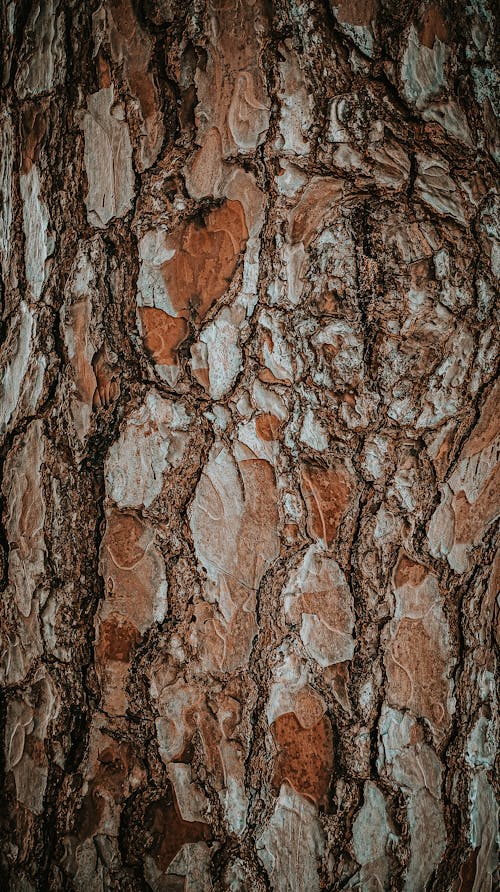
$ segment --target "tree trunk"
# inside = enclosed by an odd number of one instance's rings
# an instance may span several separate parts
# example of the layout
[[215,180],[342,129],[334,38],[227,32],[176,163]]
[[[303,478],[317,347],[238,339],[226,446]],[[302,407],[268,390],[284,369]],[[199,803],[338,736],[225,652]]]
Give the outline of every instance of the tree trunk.
[[336,889],[483,892],[498,888],[497,662],[499,564],[494,557],[499,397],[494,299],[500,268],[496,161],[499,156],[494,4],[405,0],[143,0],[4,0],[2,7],[1,215],[2,325],[1,370],[3,791],[1,829],[3,886],[15,892],[70,890],[301,892]]

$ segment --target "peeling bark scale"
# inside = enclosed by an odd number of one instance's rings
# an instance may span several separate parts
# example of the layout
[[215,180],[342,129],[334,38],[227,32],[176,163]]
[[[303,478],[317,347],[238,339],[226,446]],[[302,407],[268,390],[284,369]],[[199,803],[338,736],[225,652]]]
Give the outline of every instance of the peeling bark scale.
[[498,11],[490,0],[5,0],[1,4],[0,210],[1,334],[0,360],[1,554],[0,641],[0,886],[13,892],[313,892],[397,890],[408,892],[494,892],[498,887],[498,680],[500,558],[495,556],[500,444],[496,295],[500,276]]

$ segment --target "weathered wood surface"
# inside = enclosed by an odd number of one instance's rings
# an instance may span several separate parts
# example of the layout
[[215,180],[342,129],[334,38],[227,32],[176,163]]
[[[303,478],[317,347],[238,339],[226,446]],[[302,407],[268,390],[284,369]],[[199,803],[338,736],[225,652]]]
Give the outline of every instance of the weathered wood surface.
[[498,325],[494,307],[500,269],[498,178],[498,73],[494,65],[498,20],[490,0],[434,3],[384,0],[144,0],[4,0],[2,7],[2,106],[0,121],[0,175],[2,556],[1,628],[2,744],[1,868],[4,886],[14,892],[140,890],[159,892],[311,892],[336,889],[491,892],[497,887],[499,565],[495,552],[499,452]]

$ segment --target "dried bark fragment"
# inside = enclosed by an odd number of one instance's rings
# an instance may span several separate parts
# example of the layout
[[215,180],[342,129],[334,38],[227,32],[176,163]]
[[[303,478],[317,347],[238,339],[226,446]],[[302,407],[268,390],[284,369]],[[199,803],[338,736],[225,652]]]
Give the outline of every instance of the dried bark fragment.
[[109,495],[119,507],[149,507],[162,491],[164,471],[170,466],[175,467],[181,462],[185,445],[187,443],[190,418],[182,404],[176,404],[159,396],[155,391],[151,390],[147,395],[144,404],[129,416],[120,438],[111,448],[108,455],[105,472]]
[[275,810],[268,827],[257,841],[257,849],[259,857],[266,869],[273,892],[285,892],[285,890],[306,888],[314,892],[320,889],[318,870],[319,860],[324,850],[324,842],[319,823],[314,814],[314,805],[283,783]]
[[438,158],[420,156],[418,160],[419,166],[419,174],[415,183],[416,188],[424,202],[439,213],[448,214],[461,223],[465,222],[463,207],[456,185],[448,174],[449,167],[445,162]]
[[6,773],[12,772],[15,782],[17,801],[28,810],[38,815],[43,812],[44,797],[48,776],[48,762],[44,747],[49,724],[54,717],[58,707],[56,695],[49,676],[39,672],[33,683],[25,693],[25,698],[12,698],[8,701],[6,723]]
[[410,709],[415,715],[427,718],[431,725],[437,738],[448,728],[454,705],[452,694],[452,684],[449,677],[453,663],[446,620],[442,608],[436,577],[428,573],[426,568],[411,561],[403,555],[397,564],[395,580],[396,608],[387,635],[385,664],[387,676],[387,702],[397,707]]
[[109,511],[102,546],[100,571],[105,582],[106,597],[97,616],[96,652],[96,667],[101,679],[102,699],[102,709],[110,715],[123,715],[127,706],[126,688],[128,671],[132,662],[134,650],[141,637],[153,624],[164,620],[167,607],[167,584],[163,559],[154,542],[154,531],[132,512],[119,512],[113,509]]
[[14,153],[12,121],[8,110],[3,108],[1,117],[0,138],[0,180],[2,191],[2,201],[0,207],[0,219],[1,223],[0,234],[1,261],[3,278],[7,280],[9,266],[12,218],[13,209],[12,200],[12,182]]
[[301,486],[307,507],[308,527],[311,536],[320,539],[327,547],[331,546],[337,534],[341,520],[348,507],[352,490],[352,484],[351,477],[345,467],[324,468],[320,466],[304,465],[301,470]]
[[379,754],[380,770],[395,782],[401,785],[407,800],[407,810],[411,842],[411,853],[405,879],[405,889],[425,888],[446,847],[446,829],[440,797],[442,777],[442,765],[431,748],[420,740],[421,735],[416,724],[408,716],[384,706],[379,728],[380,737]]
[[16,335],[7,338],[7,345],[10,339],[13,343],[11,360],[4,366],[2,394],[0,401],[0,418],[1,430],[4,434],[18,406],[30,360],[33,331],[35,326],[33,314],[23,300],[20,305],[20,313],[11,326],[11,330]]
[[40,175],[37,167],[33,165],[27,173],[20,174],[20,187],[23,204],[23,224],[25,239],[25,261],[26,275],[34,301],[40,297],[43,289],[46,275],[45,264],[52,251],[48,233],[49,219],[47,208],[40,196]]
[[82,116],[82,126],[85,136],[85,166],[88,182],[86,202],[88,220],[94,227],[105,228],[112,218],[124,216],[131,208],[135,190],[135,180],[132,164],[132,148],[127,124],[124,120],[123,109],[114,101],[114,86],[108,86],[87,97],[88,110]]
[[210,657],[215,663],[228,668],[246,664],[256,629],[254,614],[255,595],[263,575],[278,553],[278,544],[276,532],[277,515],[276,494],[273,470],[268,462],[246,456],[243,448],[241,457],[237,461],[227,449],[215,446],[210,460],[204,470],[197,488],[190,516],[190,521],[196,553],[207,574],[206,592],[210,601],[215,600],[220,616],[217,635],[220,639]]
[[216,128],[220,134],[223,158],[234,152],[250,153],[264,140],[269,123],[269,100],[260,60],[261,48],[267,29],[267,11],[263,3],[257,2],[253,7],[239,6],[224,2],[219,4],[209,2],[205,13],[212,18],[214,30],[208,48],[205,68],[198,67],[195,76],[196,88],[199,102],[196,108],[196,142],[202,145],[211,128]]
[[8,576],[15,602],[19,610],[25,617],[29,616],[34,595],[44,570],[45,540],[44,534],[45,504],[41,483],[41,467],[44,455],[44,446],[41,421],[35,421],[29,426],[24,439],[10,455],[7,461],[6,474],[3,490],[7,506],[5,521],[5,528],[10,550],[9,555]]
[[163,117],[156,83],[151,72],[152,41],[139,24],[130,0],[112,0],[103,3],[93,17],[96,49],[100,48],[104,41],[109,43],[113,62],[117,65],[123,65],[128,85],[139,106],[139,133],[138,138],[140,162],[138,166],[140,171],[148,169],[157,159],[164,137]]
[[65,72],[64,31],[62,9],[57,0],[48,0],[48,2],[37,2],[32,5],[27,24],[27,31],[20,58],[20,62],[15,82],[16,91],[20,99],[48,92],[63,84]]
[[389,870],[388,843],[393,833],[387,814],[386,802],[383,794],[373,782],[366,782],[364,789],[364,799],[363,804],[353,824],[353,846],[356,859],[361,867],[359,873],[355,878],[355,882],[359,882],[360,886],[369,888],[374,885],[382,888],[386,888]]
[[289,622],[300,626],[300,636],[307,654],[320,665],[324,667],[352,659],[354,651],[354,642],[352,635],[354,624],[354,615],[352,607],[352,596],[345,578],[336,561],[327,557],[315,546],[310,546],[301,564],[288,582],[283,593],[285,612]]
[[497,486],[499,439],[496,416],[499,386],[495,386],[485,401],[482,414],[470,437],[464,444],[454,470],[444,485],[441,501],[432,518],[429,529],[430,549],[435,556],[446,555],[449,565],[457,572],[463,572],[468,566],[468,554],[481,539],[487,528],[497,516],[498,508],[495,495]]

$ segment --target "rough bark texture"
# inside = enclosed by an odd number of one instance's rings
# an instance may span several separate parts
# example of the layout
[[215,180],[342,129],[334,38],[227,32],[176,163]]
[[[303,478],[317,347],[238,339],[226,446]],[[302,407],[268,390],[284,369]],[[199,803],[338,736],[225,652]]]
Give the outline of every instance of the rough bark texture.
[[499,562],[494,553],[499,400],[494,297],[500,269],[496,159],[499,153],[494,6],[486,0],[429,4],[398,0],[154,0],[2,0],[1,243],[2,290],[0,427],[2,470],[2,886],[13,891],[104,890],[302,892],[336,889],[489,892],[497,887],[497,666]]

